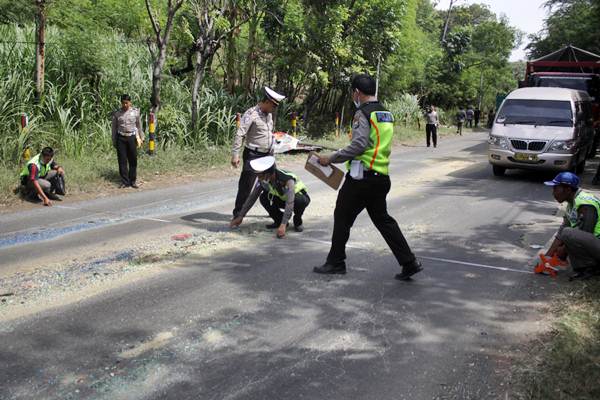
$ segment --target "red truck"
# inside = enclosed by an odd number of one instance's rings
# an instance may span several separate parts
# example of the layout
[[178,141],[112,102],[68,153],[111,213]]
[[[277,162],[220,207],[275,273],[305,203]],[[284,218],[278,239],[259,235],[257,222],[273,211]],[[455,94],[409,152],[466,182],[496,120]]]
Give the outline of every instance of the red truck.
[[589,157],[593,157],[600,142],[600,56],[570,45],[540,58],[527,62],[526,67],[525,79],[519,82],[519,87],[557,87],[568,88],[585,91],[594,99],[593,108],[594,127],[596,132],[594,142]]

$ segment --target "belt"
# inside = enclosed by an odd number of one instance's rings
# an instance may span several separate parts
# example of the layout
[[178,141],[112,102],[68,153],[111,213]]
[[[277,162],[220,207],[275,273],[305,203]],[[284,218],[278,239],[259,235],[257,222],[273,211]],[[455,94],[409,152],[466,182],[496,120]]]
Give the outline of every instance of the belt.
[[384,177],[388,175],[386,175],[382,173],[377,172],[373,170],[367,170],[363,171],[363,177]]
[[132,136],[136,134],[136,131],[133,131],[129,132],[119,132],[118,131],[119,135],[124,136]]
[[261,153],[268,154],[270,153],[270,149],[267,149],[261,148],[257,146],[246,145],[245,147],[250,150]]

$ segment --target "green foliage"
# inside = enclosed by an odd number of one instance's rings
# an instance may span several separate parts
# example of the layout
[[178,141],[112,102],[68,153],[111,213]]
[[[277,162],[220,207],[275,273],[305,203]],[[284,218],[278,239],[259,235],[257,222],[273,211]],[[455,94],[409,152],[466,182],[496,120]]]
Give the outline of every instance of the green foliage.
[[418,97],[416,95],[404,94],[397,99],[386,103],[386,106],[393,115],[397,123],[401,123],[405,126],[410,125],[417,125],[422,117],[423,112],[420,106]]
[[[399,124],[414,125],[421,117],[420,105],[431,104],[450,110],[460,104],[492,104],[497,92],[506,92],[517,84],[507,59],[520,34],[482,4],[455,6],[445,44],[440,41],[445,12],[436,9],[433,0],[290,0],[286,1],[262,0],[255,3],[245,0],[217,2],[221,7],[212,16],[218,33],[242,23],[223,40],[223,46],[207,61],[205,79],[199,95],[197,128],[190,130],[191,94],[195,55],[200,31],[195,12],[202,1],[186,1],[176,21],[161,82],[161,111],[158,117],[159,148],[202,148],[229,143],[235,129],[234,114],[241,112],[261,96],[262,86],[268,85],[287,95],[288,99],[278,111],[278,130],[289,129],[289,115],[293,109],[301,116],[303,133],[319,136],[332,128],[334,113],[344,111],[346,121],[352,109],[348,95],[348,85],[353,74],[366,72],[375,75],[380,64],[380,97],[397,111]],[[111,152],[110,115],[118,107],[119,94],[129,93],[144,115],[149,111],[152,61],[146,43],[152,32],[144,0],[49,0],[47,8],[46,84],[44,96],[36,104],[32,79],[35,59],[33,2],[0,0],[0,34],[7,43],[0,43],[0,163],[16,163],[25,145],[37,150],[44,145],[53,145],[66,155],[74,157],[96,151]],[[166,18],[163,0],[150,0],[157,19],[163,25]],[[21,113],[29,114],[30,126],[20,133],[18,120]]]
[[531,43],[527,47],[530,58],[537,58],[555,51],[564,46],[570,44],[595,53],[600,53],[600,0],[550,0],[545,3],[551,13],[545,21],[545,26],[542,32],[530,36]]

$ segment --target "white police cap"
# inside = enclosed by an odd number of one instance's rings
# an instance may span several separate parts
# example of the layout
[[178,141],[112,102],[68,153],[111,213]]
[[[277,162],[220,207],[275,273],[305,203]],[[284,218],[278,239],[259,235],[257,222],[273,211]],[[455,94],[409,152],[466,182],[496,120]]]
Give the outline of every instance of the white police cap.
[[268,87],[264,86],[266,87],[264,88],[266,97],[275,104],[278,105],[281,100],[285,99],[285,96],[278,93]]
[[259,158],[250,161],[250,165],[254,172],[259,173],[263,172],[267,170],[272,167],[275,163],[275,157],[271,156],[267,156]]

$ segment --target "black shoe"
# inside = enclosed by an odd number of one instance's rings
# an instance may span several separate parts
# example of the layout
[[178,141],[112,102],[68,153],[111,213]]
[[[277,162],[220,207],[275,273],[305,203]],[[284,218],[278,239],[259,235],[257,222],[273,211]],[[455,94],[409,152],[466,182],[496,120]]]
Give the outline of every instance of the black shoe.
[[136,183],[132,183],[130,186],[135,189],[138,189],[139,187]]
[[33,195],[27,196],[26,195],[25,200],[33,203],[41,203],[42,201],[37,194]]
[[304,229],[302,224],[298,225],[294,225],[294,230],[297,232],[303,232]]
[[119,189],[121,189],[129,187],[130,185],[123,183],[122,182],[119,186]]
[[346,266],[344,262],[334,265],[330,264],[326,262],[326,263],[320,266],[317,266],[313,268],[313,272],[321,274],[346,274]]
[[[271,224],[264,226],[268,229],[277,229],[282,224],[280,223],[275,223],[275,222]],[[287,225],[286,223],[286,228],[289,227],[289,222]]]
[[395,275],[395,279],[400,280],[410,280],[412,275],[413,275],[423,270],[422,264],[417,260],[416,260],[412,262],[412,263],[404,265],[401,273]]
[[62,201],[62,199],[57,195],[53,193],[48,193],[47,196],[50,200],[58,201]]
[[594,275],[590,269],[587,269],[583,270],[575,271],[575,272],[569,276],[569,281],[580,280],[585,280],[589,279]]

